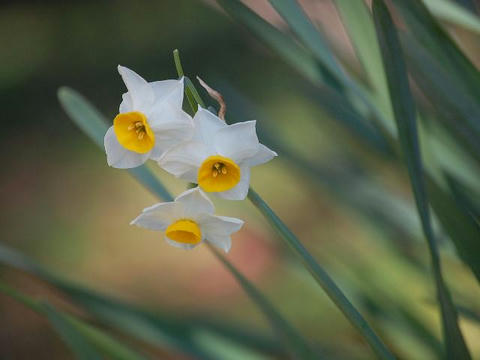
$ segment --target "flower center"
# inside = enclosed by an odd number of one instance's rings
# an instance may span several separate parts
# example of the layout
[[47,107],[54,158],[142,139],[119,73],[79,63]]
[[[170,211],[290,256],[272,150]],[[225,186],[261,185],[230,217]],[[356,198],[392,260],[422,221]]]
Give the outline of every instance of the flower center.
[[240,180],[240,168],[233,160],[219,155],[215,155],[207,158],[201,165],[198,172],[198,184],[205,192],[220,192],[228,190],[236,186]]
[[198,244],[201,240],[201,231],[198,225],[195,221],[187,219],[182,219],[173,223],[168,226],[165,232],[167,237],[170,239],[180,243],[191,244]]
[[114,120],[114,131],[120,144],[127,149],[137,153],[141,153],[141,154],[149,152],[153,147],[155,143],[155,136],[148,123],[145,114],[135,111],[133,112],[123,113],[116,116]]

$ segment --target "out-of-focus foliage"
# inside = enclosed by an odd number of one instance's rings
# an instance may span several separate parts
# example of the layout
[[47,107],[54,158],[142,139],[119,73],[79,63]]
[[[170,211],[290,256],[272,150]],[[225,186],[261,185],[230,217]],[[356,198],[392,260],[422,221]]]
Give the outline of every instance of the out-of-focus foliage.
[[[231,122],[257,118],[261,140],[281,155],[274,163],[254,172],[252,184],[284,221],[273,226],[288,226],[305,247],[303,254],[324,267],[396,357],[413,359],[468,358],[463,341],[474,359],[479,356],[480,265],[480,96],[478,3],[472,0],[405,0],[377,1],[376,28],[369,1],[322,0],[219,1],[204,3],[184,0],[159,2],[15,3],[2,5],[0,32],[3,45],[0,91],[4,121],[2,149],[7,156],[1,180],[4,198],[2,210],[4,241],[20,251],[1,246],[2,280],[43,300],[33,300],[2,284],[1,291],[45,316],[50,326],[1,296],[0,307],[5,325],[0,332],[0,356],[7,358],[66,358],[68,348],[79,358],[95,358],[97,353],[123,359],[146,358],[257,359],[288,356],[289,344],[271,335],[261,315],[273,305],[283,317],[270,323],[299,329],[299,341],[311,343],[318,358],[371,359],[373,352],[306,273],[251,206],[219,202],[220,211],[247,219],[247,227],[237,236],[225,262],[255,301],[251,303],[231,277],[205,248],[188,253],[165,246],[154,234],[128,228],[129,221],[146,205],[182,190],[186,184],[179,184],[160,171],[146,166],[130,171],[151,193],[145,192],[121,172],[107,168],[105,159],[61,114],[54,92],[65,83],[78,89],[112,119],[123,90],[115,70],[117,63],[129,65],[150,80],[177,77],[170,51],[180,47],[186,75],[198,75],[222,93],[228,104],[227,119]],[[59,94],[75,122],[101,146],[105,118],[74,92],[63,88]],[[430,251],[422,232],[405,164],[410,162],[410,174],[430,246]],[[267,307],[254,308],[257,288]],[[225,13],[251,31],[247,33],[226,17]],[[200,94],[208,105],[217,106],[202,90]],[[411,92],[416,106],[405,100],[405,92]],[[410,79],[399,65],[404,58]],[[432,228],[428,224],[429,206],[432,210]],[[30,260],[18,251],[25,252],[42,264]],[[309,352],[293,351],[302,359]],[[398,31],[400,43],[390,37]],[[435,259],[432,273],[429,257]],[[394,23],[385,20],[390,12]]]

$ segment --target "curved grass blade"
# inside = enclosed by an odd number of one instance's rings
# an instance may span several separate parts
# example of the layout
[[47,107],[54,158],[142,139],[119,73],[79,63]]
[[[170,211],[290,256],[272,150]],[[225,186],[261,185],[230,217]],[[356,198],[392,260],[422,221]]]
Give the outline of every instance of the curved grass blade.
[[[103,150],[103,139],[108,127],[105,117],[82,96],[74,90],[67,87],[61,87],[58,91],[58,98],[63,108],[76,125],[92,140]],[[127,171],[154,194],[162,198],[167,201],[173,200],[171,196],[163,185],[158,181],[151,171],[145,164],[141,166]]]
[[46,316],[59,335],[70,348],[78,360],[98,360],[102,359],[101,355],[93,348],[77,330],[65,316],[57,311],[53,306],[48,303],[43,304],[43,305]]
[[102,359],[97,350],[101,350],[102,354],[108,355],[110,359],[127,360],[144,360],[145,358],[100,330],[70,315],[58,311],[52,306],[44,301],[35,300],[0,282],[0,292],[9,296],[38,313],[45,315],[50,321],[52,325],[69,346],[78,359]]
[[[333,54],[324,41],[322,36],[318,30],[312,23],[296,0],[269,0],[272,5],[289,25],[306,47],[311,50],[320,63],[326,70],[326,82],[333,89],[347,98],[352,98],[352,105],[367,111],[366,117],[373,117],[378,121],[389,129],[393,128],[391,123],[379,109],[370,101],[369,94],[354,80],[347,75],[337,63]],[[361,102],[355,101],[357,99]]]
[[[445,66],[447,71],[456,81],[458,86],[462,87],[478,100],[480,100],[480,72],[471,62],[459,48],[449,35],[435,19],[429,11],[422,1],[412,0],[393,0],[396,6],[409,26],[411,32],[415,37],[431,54],[431,55]],[[476,120],[480,124],[480,118]]]
[[460,205],[450,194],[433,181],[428,181],[428,191],[433,208],[444,229],[456,247],[459,257],[469,266],[480,283],[480,227],[475,221],[473,217],[466,212],[461,210]]
[[330,84],[332,75],[328,75],[316,61],[312,55],[290,38],[263,19],[238,0],[217,0],[218,4],[234,19],[245,25],[267,45],[282,57],[291,66],[298,71],[313,84],[318,86],[327,85],[320,89],[317,100],[326,111],[336,119],[352,130],[365,142],[372,146],[381,153],[388,153],[390,149],[388,143],[379,131],[365,121],[362,117],[345,98],[339,95],[337,89]]
[[212,246],[208,245],[213,253],[232,274],[244,290],[262,311],[279,337],[289,350],[289,351],[294,358],[303,359],[318,359],[319,357],[310,347],[303,338],[278,312],[260,292],[255,286],[251,283],[235,268],[226,259],[219,251]]
[[248,194],[249,199],[265,217],[282,238],[300,258],[305,266],[329,297],[351,323],[364,337],[380,359],[395,359],[393,355],[387,348],[378,336],[361,315],[350,302],[324,269],[320,266],[298,239],[254,190],[251,187]]
[[331,75],[332,77],[330,81],[335,88],[341,88],[340,83],[337,83],[338,79],[343,79],[345,75],[336,60],[324,39],[320,33],[306,15],[301,7],[296,0],[268,0],[271,4],[286,21],[301,40],[321,62]]
[[316,60],[312,55],[286,35],[267,22],[246,6],[237,0],[217,0],[217,3],[234,19],[245,25],[265,43],[277,53],[290,65],[308,79],[315,84],[325,84],[329,81],[322,72]]
[[182,318],[158,312],[154,314],[131,305],[62,279],[38,265],[23,255],[5,246],[0,245],[0,263],[30,273],[51,284],[68,295],[72,301],[94,315],[102,322],[153,345],[169,348],[192,356],[199,359],[217,359],[196,336],[202,334],[210,334],[219,336],[242,347],[250,352],[257,351],[278,354],[284,354],[278,343],[260,333],[234,328],[228,325],[196,318]]
[[377,41],[372,16],[364,1],[339,0],[335,0],[335,4],[340,14],[343,24],[346,29],[354,47],[358,58],[364,69],[373,92],[373,97],[384,115],[385,122],[384,125],[391,135],[396,133],[396,126],[393,119],[393,110],[391,104],[388,87],[380,51]]
[[450,23],[470,30],[480,35],[480,18],[473,13],[468,11],[468,10],[452,1],[440,0],[422,0],[430,12],[438,18],[445,21]]
[[463,146],[479,161],[480,157],[480,146],[478,139],[480,132],[480,106],[478,102],[469,92],[464,89],[454,77],[454,73],[448,70],[449,69],[424,48],[413,38],[403,33],[401,37],[402,44],[406,52],[406,56],[409,67],[418,85],[423,91],[425,95],[432,103],[439,119],[443,119],[445,124],[451,129],[452,134],[462,140],[457,143]]
[[449,292],[443,280],[439,254],[430,219],[428,199],[425,190],[416,124],[415,109],[412,96],[410,92],[407,74],[398,37],[388,10],[382,0],[373,0],[373,15],[385,68],[401,146],[406,162],[417,207],[430,252],[434,277],[437,289],[437,295],[440,306],[447,357],[453,359],[470,359],[470,355],[458,324],[458,316]]

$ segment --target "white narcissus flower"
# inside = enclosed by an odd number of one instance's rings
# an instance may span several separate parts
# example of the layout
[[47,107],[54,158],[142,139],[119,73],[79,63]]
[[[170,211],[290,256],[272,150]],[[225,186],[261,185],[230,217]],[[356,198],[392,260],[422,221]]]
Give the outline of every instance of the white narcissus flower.
[[186,191],[180,195],[172,202],[159,203],[143,210],[142,214],[130,223],[145,228],[165,232],[165,240],[172,245],[187,249],[191,249],[204,241],[207,241],[227,252],[228,252],[231,246],[231,234],[238,231],[242,226],[244,222],[240,219],[214,215],[214,205],[198,187]]
[[159,165],[167,171],[178,177],[197,184],[206,192],[212,192],[223,198],[233,200],[243,200],[248,192],[250,177],[250,168],[269,161],[278,154],[259,143],[255,129],[256,121],[249,121],[228,125],[215,115],[199,106],[193,120],[194,126],[194,134],[191,140],[174,146],[163,155],[159,161]]
[[193,131],[193,123],[191,117],[182,110],[184,87],[183,79],[158,81],[149,83],[140,76],[128,68],[119,65],[118,70],[128,90],[122,97],[118,115],[114,118],[113,125],[108,130],[104,138],[104,144],[107,156],[107,161],[110,166],[117,168],[133,168],[141,165],[149,158],[158,160],[164,152],[174,145],[191,138]]

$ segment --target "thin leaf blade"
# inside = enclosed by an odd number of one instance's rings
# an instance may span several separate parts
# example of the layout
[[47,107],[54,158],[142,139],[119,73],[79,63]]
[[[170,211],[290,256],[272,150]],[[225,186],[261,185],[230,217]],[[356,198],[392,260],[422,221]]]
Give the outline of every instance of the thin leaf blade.
[[[63,108],[72,120],[94,143],[102,149],[104,148],[103,138],[108,128],[105,117],[80,94],[71,88],[63,87],[58,90],[58,99]],[[154,194],[167,201],[173,200],[171,196],[164,186],[155,177],[150,169],[145,164],[136,168],[128,170],[133,176]]]
[[458,316],[449,292],[443,280],[438,249],[431,224],[428,200],[424,184],[422,164],[417,133],[415,109],[413,99],[410,91],[406,69],[397,33],[388,10],[382,0],[374,0],[372,5],[374,19],[387,77],[392,103],[398,130],[400,144],[405,158],[418,211],[430,252],[438,300],[440,305],[447,357],[454,359],[471,359],[458,323]]
[[[271,4],[286,21],[301,40],[321,62],[326,69],[330,72],[331,76],[334,76],[331,81],[337,81],[345,76],[332,53],[327,44],[318,30],[307,16],[296,0],[268,0]],[[332,84],[338,88],[339,83]]]
[[382,359],[395,359],[393,355],[355,307],[351,303],[323,268],[318,263],[298,239],[273,211],[261,197],[250,187],[248,195],[249,199],[264,216],[287,244],[300,258],[307,269],[333,302],[342,312],[350,322],[364,337],[378,357]]
[[319,358],[318,354],[315,354],[308,343],[303,338],[283,317],[270,303],[256,287],[250,282],[216,249],[212,246],[209,247],[213,253],[231,273],[244,290],[263,312],[275,331],[289,349],[293,357],[300,359],[317,359]]
[[109,358],[119,360],[145,360],[145,358],[133,350],[105,333],[101,330],[94,327],[73,316],[58,311],[47,302],[34,299],[20,292],[1,282],[0,283],[0,292],[11,297],[36,312],[45,315],[50,321],[54,327],[66,341],[78,359],[100,359],[104,358],[98,354],[97,349],[103,354],[109,355]]
[[53,327],[75,355],[78,360],[102,360],[101,356],[85,339],[65,317],[55,309],[52,305],[45,303],[44,305],[45,313]]

